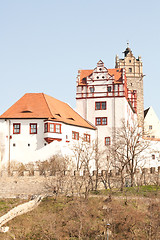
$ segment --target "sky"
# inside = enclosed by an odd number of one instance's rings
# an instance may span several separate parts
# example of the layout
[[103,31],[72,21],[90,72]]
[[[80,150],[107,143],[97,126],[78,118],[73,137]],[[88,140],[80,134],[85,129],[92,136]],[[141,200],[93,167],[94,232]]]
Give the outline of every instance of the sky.
[[153,107],[160,119],[160,96],[159,92],[160,86],[160,78],[159,74],[160,64],[160,0],[136,0],[132,1],[126,0],[47,0],[0,0],[0,81],[1,85],[0,96],[0,115],[26,93],[30,93],[42,92],[67,103],[74,109],[76,105],[76,78],[79,69],[92,69],[96,67],[97,62],[101,59],[107,68],[115,68],[115,55],[118,54],[121,59],[126,48],[129,40],[129,45],[135,57],[141,56],[143,61],[144,85],[144,108]]

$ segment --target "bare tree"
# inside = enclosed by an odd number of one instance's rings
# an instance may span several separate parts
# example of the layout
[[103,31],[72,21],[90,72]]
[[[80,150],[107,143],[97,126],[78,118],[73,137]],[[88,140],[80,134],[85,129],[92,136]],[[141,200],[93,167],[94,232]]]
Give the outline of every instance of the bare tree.
[[142,154],[150,145],[149,141],[144,140],[143,137],[143,129],[138,126],[137,123],[133,123],[131,127],[131,125],[126,126],[125,122],[122,122],[122,127],[116,131],[115,132],[115,138],[112,147],[112,159],[113,167],[120,173],[121,179],[121,190],[123,187],[125,174],[128,173],[131,182],[131,186],[133,186],[134,182],[134,177],[136,173],[137,169],[137,167],[143,163],[144,161]]
[[83,141],[81,141],[73,146],[72,151],[73,151],[76,164],[76,169],[79,173],[83,172],[81,179],[83,182],[83,188],[81,184],[81,189],[85,189],[85,195],[87,196],[90,190],[97,190],[99,182],[100,179],[99,174],[102,168],[104,156],[103,157],[104,151],[99,150],[97,142],[88,143],[82,140]]

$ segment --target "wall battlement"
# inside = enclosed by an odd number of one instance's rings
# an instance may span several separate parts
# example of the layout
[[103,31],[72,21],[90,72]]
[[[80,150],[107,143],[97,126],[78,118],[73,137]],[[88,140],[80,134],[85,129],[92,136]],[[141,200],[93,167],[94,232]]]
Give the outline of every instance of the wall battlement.
[[[45,172],[45,174],[41,175],[41,172],[36,170],[32,176],[30,175],[29,171],[21,172],[21,177],[18,173],[18,171],[13,171],[10,177],[6,171],[2,172],[0,179],[0,186],[1,184],[0,193],[0,198],[24,198],[28,199],[30,197],[34,195],[39,195],[46,194],[52,195],[58,191],[63,194],[73,194],[73,193],[77,195],[83,192],[85,188],[88,184],[90,180],[86,172],[80,173],[76,171],[72,172],[67,171],[63,172],[58,172],[51,176],[50,172]],[[149,169],[143,169],[143,171],[137,171],[135,178],[135,185],[154,185],[160,184],[160,167],[157,169],[153,168]],[[98,174],[99,181],[98,182],[98,189],[104,189],[104,180],[106,183],[107,188],[111,187],[112,188],[120,188],[121,184],[121,180],[120,173],[112,171],[108,172],[104,170]],[[126,173],[124,176],[124,186],[130,186],[130,176]],[[96,178],[96,173],[95,170],[92,174],[92,178],[93,184],[95,184]]]
[[[31,177],[29,178],[36,177],[47,177],[51,176],[55,177],[62,176],[69,176],[67,175],[74,176],[83,176],[87,174],[85,171],[79,171],[81,172],[75,171],[60,171],[62,172],[45,171],[41,172],[40,170],[35,170],[31,172],[30,170],[27,170],[19,172],[18,170],[13,170],[9,175],[7,171],[3,170],[1,173],[0,178],[10,177]],[[159,173],[160,175],[160,167],[156,168],[154,167],[150,167],[152,168],[144,168],[141,170],[137,169],[137,175],[142,174],[155,174]],[[97,174],[100,176],[102,176],[106,174],[106,173],[113,177],[116,176],[120,175],[120,173],[113,170],[110,170],[108,173],[106,170],[102,170]],[[95,176],[96,175],[96,171],[93,171],[91,174],[91,176]],[[126,174],[127,176],[127,173]]]

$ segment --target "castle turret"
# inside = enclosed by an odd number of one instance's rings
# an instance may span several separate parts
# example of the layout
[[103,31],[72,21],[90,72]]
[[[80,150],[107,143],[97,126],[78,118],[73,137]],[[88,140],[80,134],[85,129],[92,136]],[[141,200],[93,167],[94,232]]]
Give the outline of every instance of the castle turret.
[[123,53],[124,53],[124,58],[120,60],[118,56],[116,56],[115,68],[125,68],[126,70],[127,82],[127,86],[129,90],[137,90],[137,109],[138,119],[139,125],[143,127],[144,123],[144,104],[143,85],[143,76],[142,61],[140,56],[136,59],[133,54],[131,49],[129,48],[129,44],[127,44],[127,47]]

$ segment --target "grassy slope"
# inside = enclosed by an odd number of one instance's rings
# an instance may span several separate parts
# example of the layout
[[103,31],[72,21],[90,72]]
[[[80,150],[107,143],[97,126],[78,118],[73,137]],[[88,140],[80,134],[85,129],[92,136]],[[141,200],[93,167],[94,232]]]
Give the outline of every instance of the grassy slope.
[[[159,199],[160,195],[160,187],[159,189],[152,186],[146,186],[138,188],[129,188],[125,189],[123,194],[117,191],[112,192],[111,202],[109,196],[111,193],[110,191],[95,192],[86,200],[82,198],[71,198],[59,197],[55,202],[54,198],[45,198],[40,205],[33,211],[14,219],[7,224],[10,228],[9,233],[0,233],[0,239],[8,240],[12,239],[21,240],[29,240],[31,239],[36,240],[47,239],[51,240],[71,239],[69,240],[78,239],[105,239],[106,223],[110,223],[109,231],[112,232],[109,239],[143,239],[160,240],[160,203]],[[17,200],[1,200],[0,204],[1,216],[13,206],[18,204]]]

